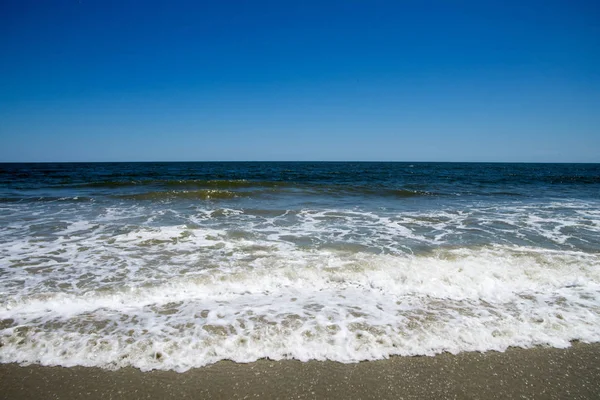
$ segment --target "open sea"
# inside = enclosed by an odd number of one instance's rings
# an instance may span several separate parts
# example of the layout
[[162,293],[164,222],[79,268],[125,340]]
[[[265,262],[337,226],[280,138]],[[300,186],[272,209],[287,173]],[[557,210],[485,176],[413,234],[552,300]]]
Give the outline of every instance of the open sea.
[[65,366],[185,370],[224,360],[248,362],[263,358],[351,362],[446,352],[505,350],[508,346],[569,346],[571,341],[600,342],[600,164],[385,163],[275,162],[189,163],[110,163],[0,164],[0,361]]

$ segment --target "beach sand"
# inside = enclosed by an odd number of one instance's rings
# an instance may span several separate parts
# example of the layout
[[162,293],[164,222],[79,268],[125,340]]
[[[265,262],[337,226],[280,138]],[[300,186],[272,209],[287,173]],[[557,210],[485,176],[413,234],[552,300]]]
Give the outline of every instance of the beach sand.
[[543,348],[525,349],[510,349],[504,352],[444,354],[433,357],[393,357],[387,360],[347,364],[313,361],[309,362],[261,360],[255,363],[241,364],[226,361],[181,373],[166,371],[142,372],[132,367],[113,371],[96,368],[76,367],[70,368],[0,364],[0,398],[7,399],[151,399],[176,398],[180,399],[203,398],[226,399],[260,398],[303,399],[418,399],[497,399],[516,398],[539,399],[600,399],[600,344],[585,344],[575,343],[570,349]]

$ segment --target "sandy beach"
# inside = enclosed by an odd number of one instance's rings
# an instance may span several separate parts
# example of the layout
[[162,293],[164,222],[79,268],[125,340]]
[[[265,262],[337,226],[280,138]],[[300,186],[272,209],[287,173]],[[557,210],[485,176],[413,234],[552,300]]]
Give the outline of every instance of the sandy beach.
[[393,357],[387,360],[345,364],[333,362],[262,361],[246,364],[238,364],[226,361],[181,373],[166,371],[142,372],[131,367],[114,371],[96,368],[24,366],[5,364],[0,366],[0,397],[7,399],[151,399],[174,398],[184,399],[201,398],[228,399],[260,398],[339,399],[504,399],[508,398],[545,399],[597,399],[600,395],[600,344],[576,344],[567,349],[543,348],[525,349],[510,349],[503,353],[494,352],[478,353],[444,354],[433,357]]

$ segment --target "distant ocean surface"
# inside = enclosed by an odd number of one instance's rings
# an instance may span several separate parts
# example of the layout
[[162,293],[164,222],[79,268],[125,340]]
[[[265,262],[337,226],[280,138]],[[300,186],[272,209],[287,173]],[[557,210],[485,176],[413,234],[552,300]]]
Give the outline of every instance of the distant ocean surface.
[[248,362],[263,358],[351,362],[380,359],[395,355],[432,355],[442,352],[504,350],[510,346],[528,347],[539,345],[566,347],[574,340],[600,342],[600,164],[359,163],[196,163],[0,164],[0,361],[49,365],[184,370],[224,360]]

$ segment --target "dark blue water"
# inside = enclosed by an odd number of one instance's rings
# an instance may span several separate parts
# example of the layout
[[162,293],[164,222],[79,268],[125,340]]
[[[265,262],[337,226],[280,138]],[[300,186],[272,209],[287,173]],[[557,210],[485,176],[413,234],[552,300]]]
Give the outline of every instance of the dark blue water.
[[597,197],[600,186],[600,164],[533,164],[485,163],[424,163],[274,162],[269,163],[253,162],[219,162],[191,163],[75,163],[41,164],[0,164],[0,181],[4,200],[15,194],[27,197],[38,193],[18,191],[42,190],[67,196],[84,194],[92,196],[113,195],[179,188],[241,188],[239,181],[247,182],[246,188],[255,184],[257,188],[270,187],[282,189],[315,190],[329,190],[331,194],[384,195],[393,195],[396,190],[398,197],[417,195],[457,196],[462,195],[492,196],[497,195],[539,197]]
[[230,163],[140,163],[0,164],[0,362],[22,361],[56,365],[128,366],[183,370],[224,359],[248,361],[263,357],[357,361],[394,355],[433,354],[443,351],[502,350],[509,346],[568,345],[571,340],[600,341],[600,164],[376,163],[234,162]]

